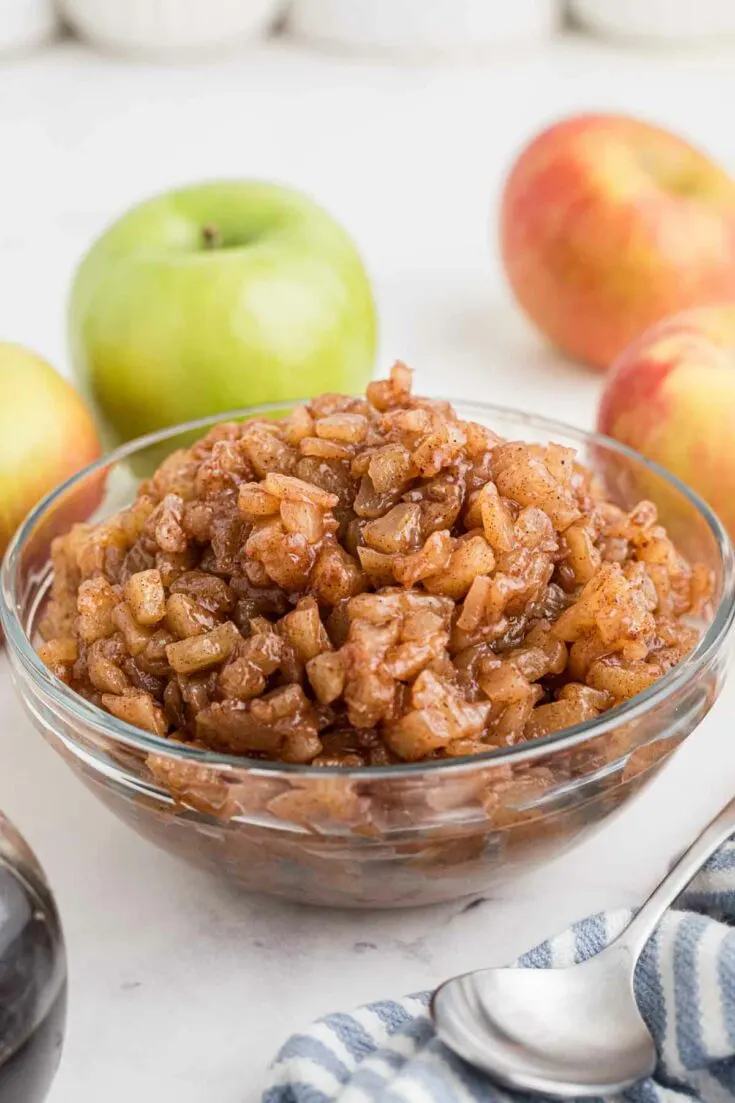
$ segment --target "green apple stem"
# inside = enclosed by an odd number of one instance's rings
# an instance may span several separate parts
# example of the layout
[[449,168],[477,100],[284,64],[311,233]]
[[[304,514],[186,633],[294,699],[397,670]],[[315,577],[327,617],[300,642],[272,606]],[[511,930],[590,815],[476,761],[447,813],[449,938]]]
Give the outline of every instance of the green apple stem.
[[221,247],[222,243],[222,237],[221,232],[218,226],[211,224],[206,224],[202,230],[202,235],[204,247],[208,249],[216,249]]

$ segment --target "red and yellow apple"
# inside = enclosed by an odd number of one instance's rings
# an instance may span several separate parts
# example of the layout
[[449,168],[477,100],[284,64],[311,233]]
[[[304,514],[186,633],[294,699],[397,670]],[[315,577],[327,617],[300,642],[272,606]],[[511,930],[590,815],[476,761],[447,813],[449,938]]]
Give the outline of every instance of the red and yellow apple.
[[0,343],[0,554],[4,551],[16,528],[30,510],[48,491],[100,455],[100,444],[92,417],[79,395],[48,363],[32,352],[18,345]]
[[618,358],[605,382],[598,413],[598,429],[664,466],[697,491],[719,515],[731,533],[735,536],[735,301],[730,305],[695,309],[666,319],[643,334]]
[[500,214],[500,244],[504,264],[515,295],[530,319],[551,342],[574,358],[605,369],[628,344],[652,324],[680,310],[735,299],[735,179],[685,141],[655,126],[625,116],[585,115],[564,120],[541,133],[520,154],[505,185]]

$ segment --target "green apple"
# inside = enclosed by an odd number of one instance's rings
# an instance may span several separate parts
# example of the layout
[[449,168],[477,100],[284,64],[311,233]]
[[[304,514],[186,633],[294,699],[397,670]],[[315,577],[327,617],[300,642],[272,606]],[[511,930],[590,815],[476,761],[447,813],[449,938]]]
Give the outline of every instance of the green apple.
[[71,356],[77,379],[97,411],[108,441],[124,440],[158,428],[238,407],[314,395],[326,391],[361,392],[372,371],[376,342],[376,314],[369,279],[354,244],[341,226],[307,196],[287,188],[257,180],[192,185],[151,199],[127,212],[107,229],[82,260],[73,283],[69,312]]

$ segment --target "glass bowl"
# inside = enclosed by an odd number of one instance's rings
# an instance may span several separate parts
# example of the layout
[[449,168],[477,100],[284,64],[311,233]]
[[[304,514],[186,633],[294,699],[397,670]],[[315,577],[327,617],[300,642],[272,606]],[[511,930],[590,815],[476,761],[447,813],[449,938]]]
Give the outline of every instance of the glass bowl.
[[35,856],[7,818],[0,814],[0,1099],[5,1103],[41,1103],[46,1097],[60,1060],[66,1017],[66,973],[64,943],[57,911],[42,870]]
[[[49,542],[75,520],[102,518],[130,503],[137,485],[172,450],[189,444],[220,418],[208,418],[133,441],[64,483],[32,512],[14,538],[3,565],[1,615],[16,685],[35,725],[83,781],[113,811],[139,833],[171,853],[241,883],[242,887],[316,905],[394,907],[443,901],[481,892],[501,877],[553,857],[626,801],[706,715],[722,687],[735,606],[733,550],[720,521],[694,493],[661,469],[614,441],[542,419],[487,405],[456,402],[459,416],[485,423],[507,438],[570,445],[605,481],[610,498],[628,509],[643,496],[654,501],[679,549],[691,560],[707,563],[715,578],[714,608],[698,645],[687,659],[643,693],[594,720],[531,742],[469,758],[364,769],[303,767],[236,758],[170,742],[134,728],[97,709],[51,675],[35,654],[33,637],[50,581]],[[239,410],[225,417],[284,416],[291,406]]]

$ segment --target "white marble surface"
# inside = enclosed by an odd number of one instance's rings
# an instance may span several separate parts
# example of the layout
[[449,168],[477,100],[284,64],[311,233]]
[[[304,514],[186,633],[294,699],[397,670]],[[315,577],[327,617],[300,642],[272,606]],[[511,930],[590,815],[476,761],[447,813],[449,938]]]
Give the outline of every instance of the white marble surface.
[[[360,243],[375,278],[383,322],[382,363],[400,355],[419,369],[422,388],[538,409],[583,426],[592,425],[599,378],[545,350],[509,304],[487,236],[503,172],[518,143],[548,119],[585,108],[634,111],[680,129],[735,169],[735,138],[724,109],[735,100],[734,56],[645,56],[573,41],[463,67],[405,69],[307,54],[280,44],[201,68],[154,68],[103,58],[70,44],[0,68],[0,337],[28,342],[65,370],[64,301],[74,263],[91,236],[124,206],[149,192],[193,179],[238,174],[280,179],[308,189],[346,222]],[[692,832],[732,789],[735,772],[731,725],[735,686],[730,685],[709,719],[648,791],[584,847],[531,877],[487,894],[485,905],[463,915],[459,905],[403,913],[329,913],[241,895],[183,866],[128,833],[78,785],[24,718],[11,690],[5,659],[0,659],[0,802],[39,852],[56,889],[67,932],[72,976],[68,1046],[50,1103],[121,1103],[131,1098],[197,1103],[256,1103],[266,1060],[289,1030],[330,1009],[430,985],[454,971],[508,958],[567,921],[597,907],[635,901]]]

